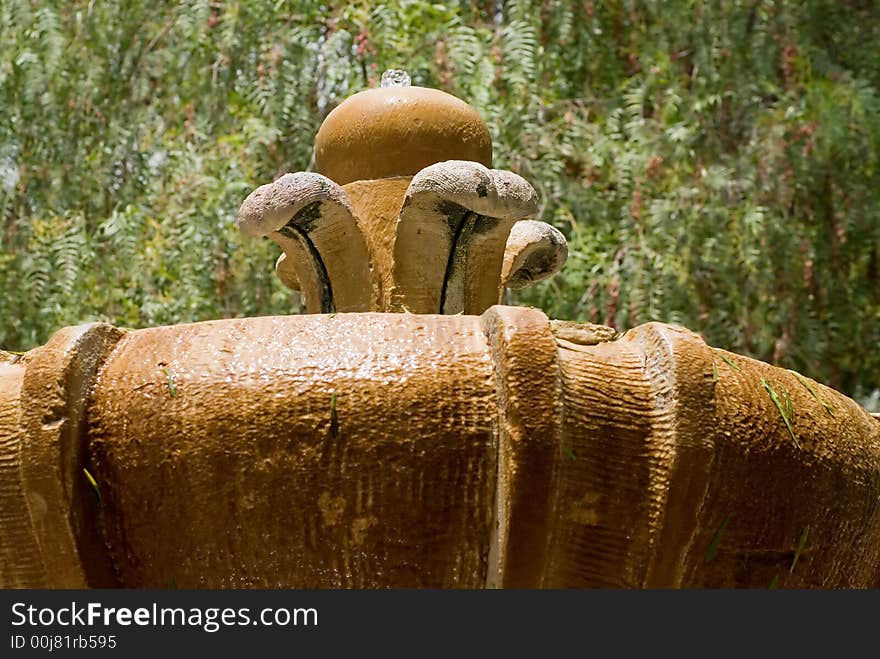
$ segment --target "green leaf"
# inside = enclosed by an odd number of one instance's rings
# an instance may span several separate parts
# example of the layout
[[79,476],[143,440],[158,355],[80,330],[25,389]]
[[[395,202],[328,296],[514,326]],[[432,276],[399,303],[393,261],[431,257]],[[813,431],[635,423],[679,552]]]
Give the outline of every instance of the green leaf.
[[833,408],[822,399],[818,394],[815,389],[805,377],[793,370],[789,370],[798,380],[823,407],[829,415],[833,417],[835,416]]
[[330,430],[331,436],[335,438],[338,437],[339,431],[339,421],[337,411],[337,397],[336,393],[332,393],[330,400]]
[[83,472],[96,498],[97,503],[100,505],[102,502],[100,491],[97,483],[94,478],[86,468],[83,468]]
[[705,562],[708,563],[712,561],[716,555],[725,532],[731,518],[728,514],[724,519],[719,527],[716,531],[707,549],[705,557]]
[[[801,447],[789,418],[787,415],[779,396],[767,379],[762,377],[761,382],[764,388],[768,393],[772,401],[778,410],[795,445],[800,449]],[[788,406],[790,411],[790,400]],[[787,398],[787,391],[786,393],[786,400]]]
[[162,370],[166,377],[166,382],[169,393],[172,398],[177,396],[177,388],[174,375],[166,368],[163,368]]
[[741,371],[741,368],[734,362],[723,353],[716,351],[724,362],[733,369],[737,371]]
[[801,533],[795,553],[793,557],[789,572],[793,573],[799,559],[806,545],[810,529],[809,525],[804,527]]

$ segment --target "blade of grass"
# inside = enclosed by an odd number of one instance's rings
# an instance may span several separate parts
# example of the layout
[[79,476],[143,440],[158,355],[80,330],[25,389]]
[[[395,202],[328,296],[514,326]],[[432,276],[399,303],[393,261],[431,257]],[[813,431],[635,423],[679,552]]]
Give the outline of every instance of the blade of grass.
[[730,520],[730,515],[727,515],[715,533],[707,549],[705,557],[705,562],[708,563],[713,560],[718,550],[719,546]]
[[174,376],[167,368],[163,368],[162,370],[166,377],[166,381],[170,396],[175,398],[177,394],[177,389]]
[[567,457],[568,457],[573,460],[576,459],[576,456],[572,449],[568,447],[564,447],[563,450]]
[[97,482],[87,469],[83,467],[83,472],[86,478],[89,483],[96,498],[98,504],[100,505],[102,501],[101,496]]
[[733,369],[737,371],[741,371],[741,368],[724,354],[720,352],[716,351],[717,353],[725,363]]
[[779,576],[778,572],[772,579],[768,587],[768,589],[773,590],[777,589],[778,585]]
[[787,390],[784,386],[781,386],[782,397],[785,407],[788,418],[791,419],[794,417],[794,411],[789,392]]
[[801,554],[805,548],[810,528],[808,524],[802,531],[792,562],[789,573],[792,574]]
[[330,400],[330,428],[331,436],[335,438],[339,435],[339,427],[337,409],[337,395],[333,393]]
[[786,414],[783,404],[779,396],[767,379],[762,377],[761,382],[780,414],[791,436],[796,447],[800,449],[801,447],[789,418]]
[[835,417],[834,409],[819,396],[815,389],[805,377],[793,370],[789,370],[810,393],[823,407],[830,416]]

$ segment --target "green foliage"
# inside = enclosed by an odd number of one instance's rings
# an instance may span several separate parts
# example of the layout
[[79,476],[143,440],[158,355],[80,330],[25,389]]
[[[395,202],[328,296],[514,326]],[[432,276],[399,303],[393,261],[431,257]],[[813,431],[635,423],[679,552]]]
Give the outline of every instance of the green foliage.
[[0,346],[21,349],[39,344],[62,325],[98,319],[135,327],[213,318],[293,312],[297,306],[272,273],[277,248],[268,241],[241,241],[233,227],[234,213],[250,189],[283,173],[309,168],[314,135],[324,115],[347,95],[377,82],[384,68],[407,68],[416,84],[443,88],[477,105],[491,127],[498,167],[513,169],[535,184],[542,197],[543,217],[567,233],[571,247],[570,263],[558,277],[518,296],[558,317],[603,322],[621,328],[654,319],[681,323],[703,333],[709,342],[796,370],[866,400],[880,385],[880,13],[873,2],[851,0],[692,2],[522,0],[433,4],[414,0],[342,3],[196,0],[183,3],[3,0],[0,15]]

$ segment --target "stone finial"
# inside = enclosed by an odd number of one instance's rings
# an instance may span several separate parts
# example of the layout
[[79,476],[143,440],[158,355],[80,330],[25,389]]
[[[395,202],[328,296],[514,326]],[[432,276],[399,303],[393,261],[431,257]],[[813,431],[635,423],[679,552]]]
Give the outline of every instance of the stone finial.
[[358,180],[377,179],[398,176],[412,176],[431,164],[453,159],[478,162],[488,167],[492,165],[492,144],[488,128],[476,111],[465,102],[440,90],[409,86],[370,89],[356,93],[330,112],[322,124],[315,139],[315,164],[317,171],[342,185]]
[[350,97],[327,116],[316,137],[315,162],[318,173],[287,174],[251,193],[240,208],[237,225],[244,235],[271,237],[285,250],[275,265],[283,284],[302,293],[308,313],[369,310],[434,314],[479,314],[502,300],[505,287],[520,288],[555,274],[568,256],[564,236],[550,225],[530,219],[538,213],[538,197],[530,184],[512,172],[492,169],[492,147],[488,128],[473,107],[443,91],[409,86],[404,71],[388,76],[389,86],[363,91]]

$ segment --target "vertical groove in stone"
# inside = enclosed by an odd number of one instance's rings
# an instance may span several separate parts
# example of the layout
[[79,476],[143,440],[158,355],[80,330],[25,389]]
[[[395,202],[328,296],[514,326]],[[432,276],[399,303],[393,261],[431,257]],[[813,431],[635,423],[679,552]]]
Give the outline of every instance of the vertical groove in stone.
[[700,337],[683,328],[656,323],[639,326],[633,334],[633,340],[643,347],[645,377],[652,387],[653,409],[656,414],[650,439],[653,455],[651,481],[651,555],[641,587],[682,587],[688,559],[702,558],[702,548],[692,552],[694,539],[709,484],[709,478],[714,452],[716,428],[712,352]]

